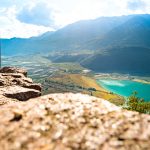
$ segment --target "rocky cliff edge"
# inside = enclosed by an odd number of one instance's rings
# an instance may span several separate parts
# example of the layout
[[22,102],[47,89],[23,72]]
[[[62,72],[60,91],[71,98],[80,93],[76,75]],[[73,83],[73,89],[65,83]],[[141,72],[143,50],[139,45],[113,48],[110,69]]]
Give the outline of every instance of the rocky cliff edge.
[[114,105],[105,100],[87,95],[67,93],[63,94],[52,94],[39,97],[40,95],[41,86],[33,83],[31,79],[27,78],[27,73],[25,71],[14,68],[2,68],[0,71],[0,102],[0,149],[3,150],[118,150],[150,150],[150,115],[141,114],[121,109],[121,108]]

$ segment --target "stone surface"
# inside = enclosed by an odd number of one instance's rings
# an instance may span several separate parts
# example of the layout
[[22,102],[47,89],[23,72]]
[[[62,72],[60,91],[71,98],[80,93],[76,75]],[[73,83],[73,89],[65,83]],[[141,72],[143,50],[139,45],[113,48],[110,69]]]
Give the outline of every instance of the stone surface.
[[15,86],[11,86],[1,89],[0,93],[0,95],[2,91],[2,95],[7,96],[5,97],[17,99],[21,101],[25,101],[31,98],[33,98],[41,96],[41,92],[38,91],[38,90],[23,88],[25,87]]
[[150,115],[141,114],[134,112],[124,110],[112,104],[105,100],[92,97],[87,95],[67,93],[65,94],[56,94],[48,95],[30,100],[25,102],[15,102],[6,104],[1,106],[0,111],[0,149],[5,150],[150,150]]
[[[5,67],[0,69],[0,95],[2,95],[11,98],[17,99],[23,101],[25,101],[31,98],[33,98],[37,97],[41,95],[41,85],[39,84],[33,83],[32,79],[28,78],[27,77],[27,71],[26,71],[23,69],[16,68],[12,67]],[[5,105],[5,102],[1,100],[1,104],[4,103]]]
[[20,73],[24,75],[25,76],[27,76],[27,71],[24,69],[13,67],[2,67],[4,68],[0,68],[0,73]]
[[114,105],[105,100],[93,97],[87,95],[67,93],[63,94],[52,94],[40,97],[41,86],[33,83],[31,79],[26,77],[25,71],[20,71],[21,69],[7,67],[0,69],[0,150],[150,150],[150,115],[141,114],[121,109],[121,108]]

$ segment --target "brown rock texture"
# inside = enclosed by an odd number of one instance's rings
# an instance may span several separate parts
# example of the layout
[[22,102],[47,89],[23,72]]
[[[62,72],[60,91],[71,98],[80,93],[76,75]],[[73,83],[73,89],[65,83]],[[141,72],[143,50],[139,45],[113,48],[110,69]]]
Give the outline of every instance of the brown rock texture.
[[[27,77],[27,71],[26,71],[23,69],[21,69],[13,67],[5,67],[0,69],[0,98],[2,98],[4,96],[10,98],[19,99],[17,100],[25,101],[31,98],[39,97],[41,94],[41,86],[38,84],[33,83],[32,79],[28,78]],[[2,104],[2,101],[1,102]]]
[[41,93],[38,91],[33,89],[29,89],[18,86],[8,86],[10,87],[3,88],[3,95],[9,98],[12,98],[17,99],[21,101],[25,101],[31,98],[33,98],[41,96]]
[[[40,94],[41,88],[38,84],[34,84],[31,79],[26,77],[26,72],[21,70],[21,69],[6,67],[8,69],[1,69],[0,78],[0,150],[150,150],[150,115],[140,114],[137,112],[133,112],[121,109],[120,107],[116,106],[105,100],[87,95],[67,93],[63,94],[54,94],[38,97]],[[30,99],[30,98],[35,97],[37,98]]]
[[1,106],[0,111],[0,149],[3,150],[150,150],[150,115],[141,114],[134,112],[124,110],[112,104],[105,100],[93,97],[87,95],[79,94],[66,93],[64,94],[53,94],[44,96],[37,98],[24,102],[15,102],[7,104]]
[[24,69],[13,67],[2,67],[4,68],[0,68],[0,73],[20,73],[27,77],[27,71]]

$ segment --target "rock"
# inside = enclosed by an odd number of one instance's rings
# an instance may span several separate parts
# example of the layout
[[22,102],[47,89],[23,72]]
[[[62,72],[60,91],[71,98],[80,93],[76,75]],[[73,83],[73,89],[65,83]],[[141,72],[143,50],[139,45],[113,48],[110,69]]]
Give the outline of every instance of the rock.
[[22,118],[22,114],[19,112],[14,112],[14,117],[9,121],[20,121]]
[[[39,84],[33,83],[32,79],[26,77],[27,73],[24,69],[20,69],[12,67],[5,67],[0,69],[0,94],[7,97],[7,98],[11,98],[23,101],[29,100],[28,99],[37,97],[41,95],[41,85]],[[2,103],[3,104],[5,104],[4,100]]]
[[18,86],[9,86],[11,87],[7,87],[3,89],[3,95],[9,98],[12,98],[17,99],[21,101],[25,101],[29,99],[41,96],[41,92],[40,92],[37,90],[25,88]]
[[39,91],[43,90],[42,89],[40,84],[27,84],[22,86],[30,89],[34,89]]
[[26,70],[14,67],[4,67],[0,69],[0,73],[18,73],[22,74],[27,77],[27,71]]
[[54,150],[52,149],[59,150],[106,150],[150,150],[150,115],[142,114],[126,110],[112,104],[106,100],[81,94],[74,94],[70,93],[60,94],[53,94],[41,96],[41,87],[39,84],[33,83],[32,79],[26,77],[26,73],[20,69],[8,67],[0,68],[0,150]]
[[5,84],[4,80],[0,79],[0,86],[4,86]]
[[121,109],[121,108],[112,104],[105,100],[93,97],[87,95],[79,94],[66,93],[64,94],[52,94],[32,99],[23,103],[19,102],[12,103],[6,104],[1,106],[0,111],[0,149],[5,150],[13,149],[18,150],[22,149],[25,150],[35,149],[38,150],[42,149],[49,150],[57,149],[66,150],[75,150],[73,149],[87,150],[149,150],[150,140],[150,115],[140,114],[139,113]]

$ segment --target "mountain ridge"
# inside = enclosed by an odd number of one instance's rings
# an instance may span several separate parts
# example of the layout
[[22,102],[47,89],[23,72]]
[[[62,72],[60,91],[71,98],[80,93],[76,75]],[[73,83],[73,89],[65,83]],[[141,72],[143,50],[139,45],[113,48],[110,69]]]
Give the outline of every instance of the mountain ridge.
[[[55,62],[57,56],[57,62],[70,62],[72,57],[72,53],[74,53],[78,56],[83,55],[81,64],[85,67],[97,72],[100,71],[108,71],[116,72],[115,71],[128,73],[135,72],[136,74],[143,73],[150,74],[149,68],[150,64],[150,14],[145,14],[143,15],[133,15],[117,17],[103,17],[93,20],[80,21],[69,25],[57,31],[53,32],[48,32],[40,36],[27,39],[18,39],[16,38],[8,40],[2,40],[2,55],[13,55],[30,54],[39,53],[45,55],[53,61]],[[60,57],[58,57],[58,53],[60,53]],[[66,55],[67,60],[63,55]],[[52,53],[56,55],[51,56]],[[98,65],[101,60],[100,66]],[[124,54],[127,57],[123,57]],[[107,65],[105,65],[107,59]],[[132,60],[130,62],[126,60]],[[102,69],[105,67],[107,69]],[[90,54],[88,53],[90,50]],[[123,60],[119,59],[122,58]],[[112,66],[112,68],[109,67]]]
[[[128,15],[130,16],[114,17],[101,17],[93,20],[89,20],[79,21],[72,24],[66,26],[54,32],[49,32],[45,33],[42,35],[41,36],[27,39],[20,38],[4,39],[2,41],[2,45],[4,49],[10,51],[11,43],[15,47],[15,45],[17,46],[17,41],[18,43],[21,42],[16,40],[24,40],[25,43],[21,45],[23,49],[25,46],[24,51],[27,45],[27,43],[29,43],[28,46],[29,46],[28,50],[31,49],[31,51],[35,52],[39,52],[40,48],[45,45],[47,49],[46,48],[47,51],[52,50],[57,50],[61,49],[66,50],[66,47],[61,47],[63,44],[63,42],[67,42],[65,44],[69,45],[70,44],[75,43],[75,44],[79,42],[79,47],[73,46],[75,45],[70,46],[70,49],[78,49],[78,48],[82,49],[81,42],[83,45],[86,40],[87,42],[100,36],[101,37],[110,31],[115,27],[124,23],[131,18],[136,17],[133,15]],[[41,42],[39,45],[37,42],[38,46],[41,44],[42,46],[38,48],[37,46],[35,46],[33,42],[34,40],[37,41],[39,41]],[[10,47],[9,47],[8,43],[6,46],[5,44],[5,40],[9,41],[10,39]],[[40,41],[41,39],[45,34],[49,35],[45,37],[44,37],[43,41]],[[15,48],[13,48],[14,51],[19,49],[17,48],[19,47]],[[72,38],[73,38],[71,41],[69,40]],[[83,39],[83,43],[82,41]]]

